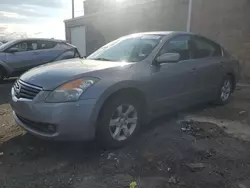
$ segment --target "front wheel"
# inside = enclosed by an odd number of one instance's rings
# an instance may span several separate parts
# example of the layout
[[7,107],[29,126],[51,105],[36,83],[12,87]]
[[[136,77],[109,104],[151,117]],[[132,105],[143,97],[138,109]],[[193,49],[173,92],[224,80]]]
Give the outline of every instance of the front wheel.
[[0,68],[0,81],[1,83],[4,79],[4,72],[2,68]]
[[217,97],[216,103],[219,104],[223,105],[227,103],[230,99],[231,95],[233,91],[233,86],[232,77],[230,76],[225,76],[225,77],[221,85],[218,96]]
[[140,122],[141,112],[139,103],[134,99],[130,98],[132,97],[119,96],[108,102],[103,109],[101,116],[98,123],[97,130],[97,138],[104,147],[111,148],[121,147],[133,138],[138,131],[140,126]]

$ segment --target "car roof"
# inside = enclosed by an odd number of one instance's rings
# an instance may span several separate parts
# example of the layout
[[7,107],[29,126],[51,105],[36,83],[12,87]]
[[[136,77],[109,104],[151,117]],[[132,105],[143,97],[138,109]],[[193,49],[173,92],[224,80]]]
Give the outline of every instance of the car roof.
[[171,35],[177,35],[181,34],[179,35],[183,34],[194,35],[194,34],[190,32],[178,31],[155,31],[151,32],[145,32],[135,33],[131,35],[160,35],[164,36]]
[[178,31],[156,31],[152,32],[146,32],[136,33],[128,35],[129,36],[134,36],[139,35],[137,36],[144,35],[159,35],[164,37],[168,36],[175,37],[173,36],[183,35],[187,35],[199,37],[203,38],[210,41],[211,42],[216,43],[214,44],[220,45],[219,43],[215,42],[215,41],[208,38],[204,36],[190,32]]
[[43,38],[24,38],[22,39],[18,39],[14,40],[17,42],[26,41],[32,41],[37,40],[44,41],[59,42],[67,42],[64,40],[53,39]]

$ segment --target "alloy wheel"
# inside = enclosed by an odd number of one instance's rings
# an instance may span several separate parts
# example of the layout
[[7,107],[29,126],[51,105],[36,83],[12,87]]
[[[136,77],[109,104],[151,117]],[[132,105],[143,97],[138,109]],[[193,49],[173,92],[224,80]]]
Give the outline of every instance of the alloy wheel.
[[226,101],[228,100],[230,96],[232,91],[231,92],[232,88],[232,84],[230,80],[225,80],[221,89],[221,99],[222,101]]
[[138,123],[138,114],[136,109],[133,105],[129,104],[122,104],[116,108],[110,120],[109,125],[109,130],[112,137],[114,139],[118,141],[123,141],[130,137],[133,133],[135,130]]

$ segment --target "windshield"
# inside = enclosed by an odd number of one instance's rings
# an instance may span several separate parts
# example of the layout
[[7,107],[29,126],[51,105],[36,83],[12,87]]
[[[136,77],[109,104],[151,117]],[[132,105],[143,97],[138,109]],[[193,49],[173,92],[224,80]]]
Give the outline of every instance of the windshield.
[[12,45],[12,43],[16,42],[14,41],[10,41],[1,45],[0,46],[0,51],[4,50],[5,48],[11,45]]
[[147,34],[149,35],[144,35],[126,38],[122,38],[112,42],[104,46],[89,56],[87,59],[97,60],[110,61],[117,61],[134,62],[138,62],[144,60],[153,50],[159,42],[163,36],[159,35],[153,35]]

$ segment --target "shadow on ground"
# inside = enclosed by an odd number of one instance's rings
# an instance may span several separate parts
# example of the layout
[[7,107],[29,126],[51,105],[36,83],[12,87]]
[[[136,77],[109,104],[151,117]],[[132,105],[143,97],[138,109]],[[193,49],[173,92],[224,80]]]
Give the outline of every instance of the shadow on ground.
[[[27,133],[25,133],[14,137],[5,142],[0,145],[0,151],[4,152],[6,156],[11,155],[14,162],[20,161],[24,161],[35,160],[42,157],[55,157],[59,159],[68,161],[69,162],[80,162],[85,159],[88,158],[94,159],[94,156],[97,156],[103,153],[107,152],[108,150],[101,148],[99,144],[95,141],[89,142],[68,142],[47,140],[43,140],[31,135]],[[173,120],[177,118],[178,114],[176,113],[156,119],[149,124],[144,126],[144,127],[141,131],[138,136],[139,138],[145,134],[149,134],[153,131],[167,122],[171,122]],[[141,140],[135,140],[133,142],[138,142]],[[133,144],[126,147],[131,148]],[[158,133],[155,133],[156,137]],[[108,151],[112,152],[112,150]]]

